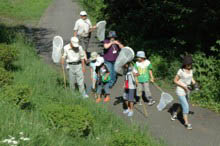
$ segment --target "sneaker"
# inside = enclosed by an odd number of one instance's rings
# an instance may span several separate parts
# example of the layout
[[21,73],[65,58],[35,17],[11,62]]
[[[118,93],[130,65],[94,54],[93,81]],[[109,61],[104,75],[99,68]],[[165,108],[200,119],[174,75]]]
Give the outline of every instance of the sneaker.
[[138,105],[142,105],[142,103],[140,101]]
[[177,119],[177,113],[175,113],[177,112],[173,113],[172,117],[171,115],[171,120],[174,121]]
[[123,114],[126,114],[130,112],[130,110],[128,109],[126,110],[125,111],[124,109]]
[[186,129],[191,130],[192,130],[192,125],[190,124],[185,124]]
[[134,116],[133,115],[133,111],[129,111],[128,113],[128,117]]
[[106,102],[110,101],[110,97],[106,97],[104,100],[104,102]]
[[84,99],[89,98],[89,97],[86,93],[83,97]]
[[152,101],[149,101],[148,105],[151,106],[157,102],[154,100],[150,100]]
[[97,98],[96,101],[96,103],[99,103],[101,100],[101,98]]

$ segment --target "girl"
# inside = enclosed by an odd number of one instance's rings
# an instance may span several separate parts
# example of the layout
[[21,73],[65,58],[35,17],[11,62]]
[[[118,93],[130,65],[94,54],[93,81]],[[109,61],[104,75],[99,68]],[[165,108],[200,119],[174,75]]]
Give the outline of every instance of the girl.
[[[179,99],[183,112],[183,117],[185,124],[186,128],[190,130],[192,129],[192,125],[189,123],[188,118],[189,110],[188,95],[190,91],[188,87],[189,85],[190,87],[191,83],[195,85],[196,83],[194,79],[193,80],[192,62],[192,57],[189,55],[188,55],[184,57],[182,68],[178,70],[177,74],[174,79],[174,83],[177,85],[176,92],[177,95]],[[177,113],[180,110],[176,110],[178,111],[173,113],[171,120],[175,120],[177,117]]]

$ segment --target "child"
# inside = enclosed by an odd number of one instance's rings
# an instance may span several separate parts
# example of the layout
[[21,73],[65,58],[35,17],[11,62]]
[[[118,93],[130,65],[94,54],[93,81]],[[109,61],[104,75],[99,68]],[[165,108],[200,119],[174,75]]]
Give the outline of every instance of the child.
[[109,84],[111,79],[110,78],[110,72],[106,65],[104,63],[104,58],[102,57],[97,57],[95,65],[96,65],[97,81],[97,89],[98,99],[97,97],[96,101],[98,104],[101,100],[101,96],[103,88],[104,90],[105,96],[106,96],[104,100],[104,102],[106,102],[110,101],[110,95],[109,86],[110,86]]
[[96,64],[95,63],[98,56],[99,56],[97,52],[93,52],[91,53],[90,62],[90,69],[91,75],[92,87],[91,88],[93,92],[95,92],[96,86],[97,75],[95,71],[96,67]]
[[[176,92],[177,95],[179,99],[183,112],[183,117],[185,124],[186,128],[190,130],[192,129],[192,125],[189,123],[188,118],[189,108],[189,104],[187,98],[188,95],[190,91],[188,87],[191,83],[194,85],[196,85],[196,83],[194,79],[193,80],[192,62],[192,57],[188,55],[184,57],[182,68],[178,70],[177,74],[174,79],[174,83],[177,85]],[[173,117],[172,115],[171,120],[175,120],[177,117],[177,113],[179,110],[176,112],[174,112]]]
[[129,118],[131,116],[133,116],[133,110],[135,98],[134,99],[136,87],[136,79],[135,79],[133,67],[131,63],[128,63],[124,65],[125,75],[125,80],[124,99],[126,100],[125,102],[128,108],[128,109],[123,111],[124,114],[128,114]]
[[138,51],[136,57],[137,55],[137,61],[135,65],[135,71],[137,78],[138,82],[137,87],[137,94],[141,99],[142,97],[142,93],[144,89],[145,95],[146,97],[149,102],[148,101],[148,105],[152,106],[155,102],[156,101],[152,98],[151,93],[149,87],[149,81],[154,82],[154,79],[152,71],[152,65],[150,61],[146,59],[145,52],[141,51]]

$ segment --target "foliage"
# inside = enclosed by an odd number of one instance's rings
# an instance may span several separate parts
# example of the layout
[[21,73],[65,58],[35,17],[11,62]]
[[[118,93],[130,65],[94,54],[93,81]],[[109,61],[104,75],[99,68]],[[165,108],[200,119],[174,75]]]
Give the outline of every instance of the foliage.
[[70,134],[70,135],[75,137],[80,136],[87,136],[90,134],[93,124],[94,119],[93,118],[91,114],[84,108],[78,105],[74,106],[73,105],[57,104],[50,104],[44,108],[43,111],[45,114],[48,120],[49,120],[50,126],[62,129],[64,132]]
[[31,89],[28,85],[16,84],[12,84],[14,85],[6,86],[4,88],[2,93],[1,91],[0,97],[5,101],[13,104],[18,106],[19,108],[24,109],[29,109],[33,108],[33,105],[30,100],[31,93]]
[[4,69],[5,68],[0,67],[0,88],[4,87],[3,86],[11,84],[13,79],[13,75],[9,72]]
[[219,91],[220,83],[219,79],[220,75],[220,60],[210,56],[207,57],[204,53],[199,52],[195,54],[194,55],[194,61],[195,75],[194,73],[195,79],[199,82],[200,88],[201,88],[199,92],[195,92],[192,96],[192,100],[197,103],[203,106],[208,107],[216,111],[220,111],[220,105],[219,107],[220,101],[219,97],[220,95],[220,89]]
[[151,145],[151,141],[150,141],[146,139],[146,135],[142,135],[141,133],[134,133],[128,130],[124,130],[126,131],[117,131],[114,133],[113,134],[111,138],[108,143],[108,146],[149,146]]
[[6,69],[10,69],[10,67],[12,67],[14,60],[15,62],[18,58],[18,50],[15,46],[3,44],[0,44],[0,59],[2,63],[3,61],[4,66]]

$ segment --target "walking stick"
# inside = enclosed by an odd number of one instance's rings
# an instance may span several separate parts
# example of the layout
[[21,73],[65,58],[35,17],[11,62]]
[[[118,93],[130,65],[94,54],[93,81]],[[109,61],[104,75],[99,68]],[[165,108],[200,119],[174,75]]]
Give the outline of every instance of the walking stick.
[[64,81],[64,87],[66,90],[66,79],[64,66],[62,63],[62,70]]
[[[141,96],[140,98],[140,101],[143,106],[144,113],[145,117],[148,117],[147,109],[146,108],[143,100]],[[143,105],[142,103],[143,101]]]

